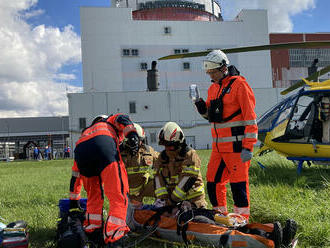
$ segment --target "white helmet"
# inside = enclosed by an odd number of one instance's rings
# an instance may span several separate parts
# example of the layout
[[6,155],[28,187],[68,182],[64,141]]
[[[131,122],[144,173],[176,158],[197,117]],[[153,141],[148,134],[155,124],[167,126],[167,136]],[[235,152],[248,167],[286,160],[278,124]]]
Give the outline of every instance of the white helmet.
[[172,144],[176,144],[180,143],[180,144],[184,143],[184,134],[182,130],[177,123],[173,122],[167,122],[160,131],[159,134],[159,145]]
[[230,62],[225,53],[220,50],[213,50],[208,54],[203,62],[203,67],[205,71],[212,69],[219,68],[225,65],[227,66]]
[[143,128],[138,124],[137,123],[133,123],[133,124],[140,139],[140,140],[144,140],[146,136],[145,137],[145,132]]
[[104,119],[106,120],[108,117],[109,116],[102,114],[100,114],[94,117],[92,122],[91,125],[93,125],[98,122]]

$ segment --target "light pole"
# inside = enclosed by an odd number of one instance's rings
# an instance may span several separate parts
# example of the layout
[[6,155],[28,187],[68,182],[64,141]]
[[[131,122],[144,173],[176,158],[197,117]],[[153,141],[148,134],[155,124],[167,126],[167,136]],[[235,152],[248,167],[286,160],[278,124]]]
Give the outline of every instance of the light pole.
[[64,127],[63,119],[64,119],[62,115],[61,118],[61,122],[62,136],[62,140],[63,144],[62,146],[63,158],[64,156],[65,142]]
[[7,139],[5,143],[5,151],[6,161],[9,162],[10,151],[9,144],[9,139],[10,127],[6,119],[5,122],[7,129]]

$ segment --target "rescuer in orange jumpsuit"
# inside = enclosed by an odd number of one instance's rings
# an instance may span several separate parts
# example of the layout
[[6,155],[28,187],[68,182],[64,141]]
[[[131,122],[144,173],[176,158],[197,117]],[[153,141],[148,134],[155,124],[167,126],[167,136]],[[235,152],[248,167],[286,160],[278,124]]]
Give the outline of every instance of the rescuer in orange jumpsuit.
[[[70,211],[74,211],[79,205],[81,181],[87,193],[87,202],[86,217],[83,225],[88,238],[93,241],[99,242],[103,232],[105,242],[110,244],[119,243],[121,238],[130,230],[126,223],[126,214],[128,203],[127,197],[129,190],[127,175],[119,150],[119,144],[126,136],[128,144],[133,151],[137,152],[138,148],[138,136],[132,122],[127,115],[120,114],[116,114],[108,117],[98,116],[89,127],[85,129],[76,144],[76,147],[74,152],[75,158],[72,170],[72,176],[70,186]],[[103,211],[104,193],[109,201],[109,208],[108,217],[103,229]]]
[[228,213],[226,198],[226,185],[229,181],[234,201],[234,212],[242,215],[248,219],[250,215],[249,184],[248,172],[254,144],[257,142],[257,133],[258,131],[255,110],[255,99],[254,94],[247,82],[245,78],[239,75],[239,71],[233,66],[228,67],[229,61],[226,55],[220,50],[214,50],[207,55],[203,64],[206,72],[211,78],[212,84],[208,90],[208,96],[206,102],[201,98],[197,99],[195,104],[199,113],[211,123],[211,131],[213,140],[211,157],[208,164],[207,175],[207,189],[210,201],[214,209],[218,210],[223,213]]

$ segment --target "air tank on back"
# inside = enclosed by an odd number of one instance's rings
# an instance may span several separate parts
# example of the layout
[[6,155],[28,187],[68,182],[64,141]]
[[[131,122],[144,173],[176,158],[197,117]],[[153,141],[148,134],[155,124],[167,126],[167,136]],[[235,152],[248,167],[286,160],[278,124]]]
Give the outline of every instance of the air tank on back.
[[159,87],[159,73],[157,69],[156,68],[157,63],[156,61],[152,61],[152,65],[150,70],[147,70],[147,83],[148,91],[157,91]]

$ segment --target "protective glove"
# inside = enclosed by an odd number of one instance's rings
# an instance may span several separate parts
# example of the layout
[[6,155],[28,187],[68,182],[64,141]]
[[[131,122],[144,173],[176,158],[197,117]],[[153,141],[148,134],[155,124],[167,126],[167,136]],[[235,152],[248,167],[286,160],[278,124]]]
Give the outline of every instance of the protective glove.
[[69,205],[69,216],[73,218],[75,217],[79,217],[83,214],[84,210],[85,209],[81,208],[79,200],[70,200]]
[[206,114],[207,110],[206,104],[204,100],[202,99],[204,98],[199,98],[199,100],[195,102],[195,105],[198,111],[201,115]]
[[165,206],[166,204],[166,200],[164,199],[156,199],[154,203],[153,204],[155,207],[160,208]]
[[240,157],[241,155],[241,158],[243,162],[247,162],[247,161],[251,160],[252,156],[253,156],[252,152],[248,150],[243,148]]
[[135,153],[136,155],[139,149],[139,138],[136,132],[130,132],[127,137],[127,141],[126,144],[128,147],[130,151],[131,155],[133,155],[134,157]]

